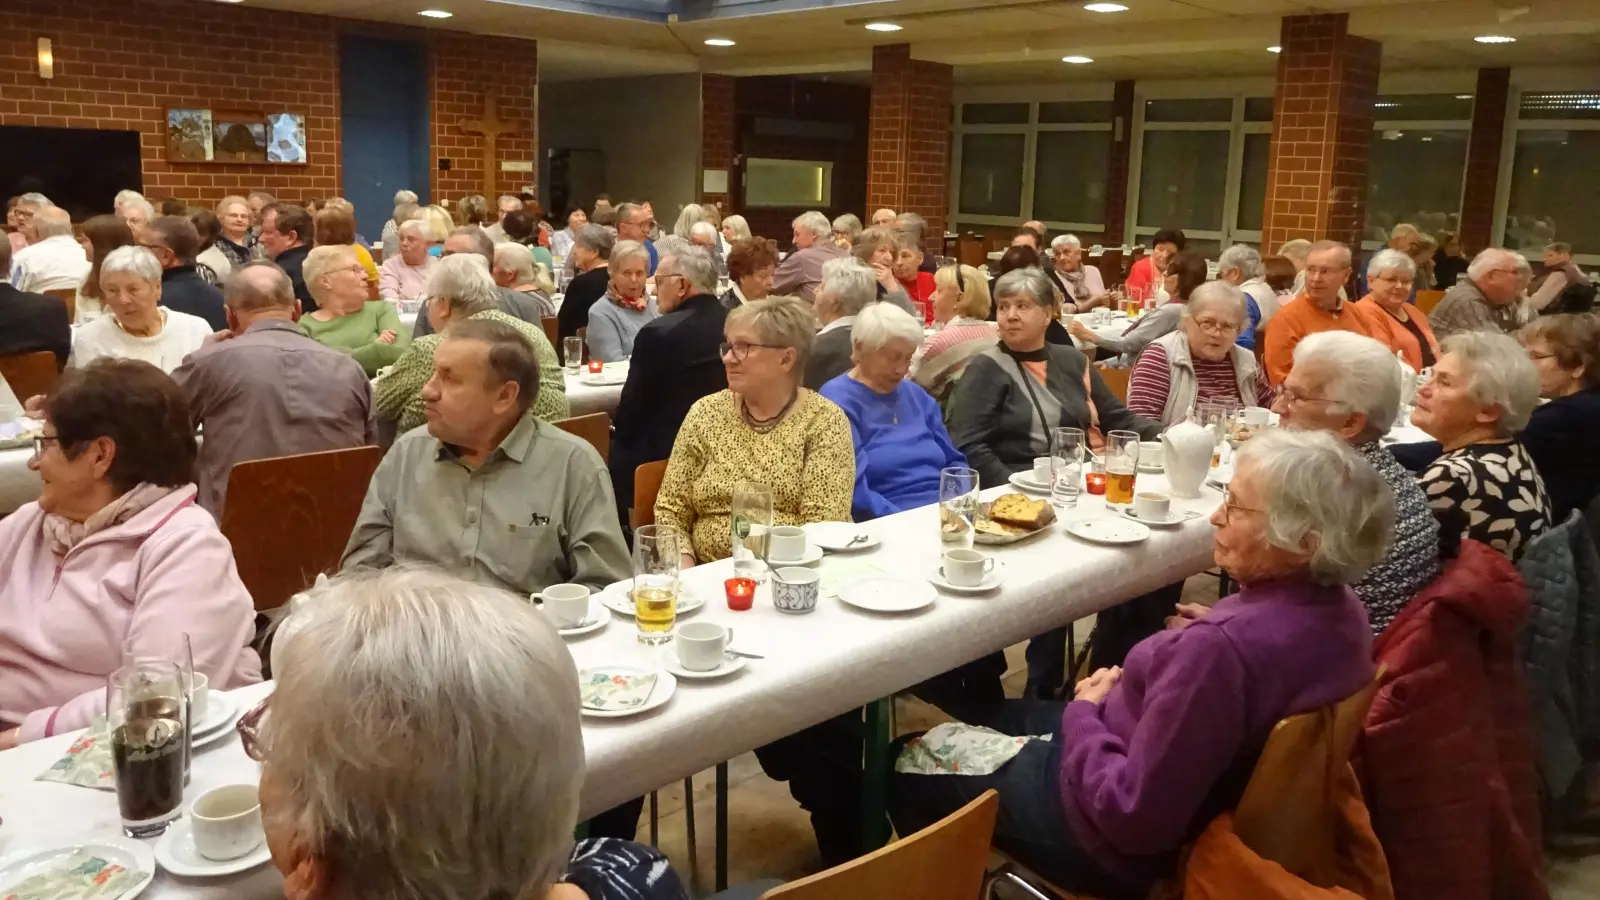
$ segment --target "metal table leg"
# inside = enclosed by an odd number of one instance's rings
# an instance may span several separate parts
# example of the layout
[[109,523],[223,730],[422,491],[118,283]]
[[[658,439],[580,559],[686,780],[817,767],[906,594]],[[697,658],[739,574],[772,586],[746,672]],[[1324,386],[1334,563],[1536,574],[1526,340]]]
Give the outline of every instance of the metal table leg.
[[727,889],[728,863],[728,803],[729,785],[728,762],[723,762],[716,765],[715,776],[715,890],[719,892]]
[[891,739],[892,696],[874,701],[865,707],[862,841],[864,850],[873,850],[888,843],[889,831],[885,814],[888,770],[888,755]]

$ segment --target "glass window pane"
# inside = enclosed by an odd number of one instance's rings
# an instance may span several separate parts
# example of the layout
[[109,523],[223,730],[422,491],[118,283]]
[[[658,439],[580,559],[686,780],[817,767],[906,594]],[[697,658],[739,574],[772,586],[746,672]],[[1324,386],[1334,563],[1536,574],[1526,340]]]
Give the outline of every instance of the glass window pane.
[[1249,231],[1259,231],[1263,228],[1264,208],[1267,185],[1271,135],[1263,134],[1244,134],[1244,141],[1239,202],[1236,218],[1236,229]]
[[1274,98],[1270,97],[1245,98],[1244,121],[1253,122],[1269,122],[1273,120],[1274,108]]
[[1523,130],[1517,133],[1504,245],[1509,248],[1538,252],[1552,240],[1570,243],[1578,254],[1600,254],[1600,208],[1593,200],[1600,195],[1600,169],[1593,164],[1600,156],[1600,131]]
[[1369,179],[1366,216],[1367,240],[1386,241],[1390,230],[1396,223],[1407,222],[1430,234],[1443,230],[1455,230],[1458,219],[1468,136],[1468,131],[1381,130],[1373,132],[1370,145]]
[[1111,133],[1104,131],[1072,131],[1068,132],[1040,132],[1037,136],[1034,191],[1032,215],[1038,220],[1100,225],[1104,216]]
[[1375,105],[1375,118],[1380,121],[1455,120],[1470,121],[1472,117],[1473,99],[1470,93],[1455,94],[1424,94],[1378,95]]
[[831,188],[832,162],[750,158],[746,162],[745,204],[752,206],[772,207],[831,206]]
[[1019,216],[1025,136],[1021,134],[967,134],[962,136],[962,151],[959,205],[960,212],[974,215]]
[[1203,230],[1222,230],[1230,135],[1227,131],[1148,131],[1144,133],[1137,225],[1147,227],[1174,227]]
[[1521,95],[1519,106],[1521,119],[1582,119],[1591,120],[1600,119],[1600,92],[1528,92]]
[[1229,122],[1232,118],[1232,98],[1207,98],[1203,99],[1149,100],[1145,102],[1145,122]]
[[1110,123],[1113,118],[1111,101],[1070,101],[1068,102],[1041,102],[1039,109],[1039,123],[1046,124],[1089,123]]
[[1029,103],[968,103],[962,105],[962,120],[964,124],[1027,124],[1029,120]]

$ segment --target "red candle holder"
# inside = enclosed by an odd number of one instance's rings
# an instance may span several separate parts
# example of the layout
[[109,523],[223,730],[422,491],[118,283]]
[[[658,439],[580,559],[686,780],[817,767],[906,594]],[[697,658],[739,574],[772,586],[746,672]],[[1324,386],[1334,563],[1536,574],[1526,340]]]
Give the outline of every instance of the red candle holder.
[[1106,491],[1106,475],[1102,472],[1090,471],[1085,475],[1087,493],[1093,495],[1104,495]]
[[603,369],[603,362],[596,359],[592,359],[587,363],[589,373],[601,373]]
[[756,585],[755,580],[747,577],[735,577],[725,580],[725,590],[728,609],[736,611],[746,611],[752,608]]

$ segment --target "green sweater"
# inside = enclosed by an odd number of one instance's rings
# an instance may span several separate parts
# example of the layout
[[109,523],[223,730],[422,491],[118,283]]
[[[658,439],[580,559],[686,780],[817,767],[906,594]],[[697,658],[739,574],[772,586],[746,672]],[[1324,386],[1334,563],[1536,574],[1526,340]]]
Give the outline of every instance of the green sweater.
[[[299,329],[307,336],[328,347],[348,352],[363,368],[370,378],[381,368],[392,365],[400,358],[410,340],[411,330],[402,325],[395,307],[387,301],[367,301],[359,311],[324,322],[318,320],[309,314],[302,316],[298,323]],[[381,343],[376,340],[384,330],[392,331],[396,337],[392,343]]]

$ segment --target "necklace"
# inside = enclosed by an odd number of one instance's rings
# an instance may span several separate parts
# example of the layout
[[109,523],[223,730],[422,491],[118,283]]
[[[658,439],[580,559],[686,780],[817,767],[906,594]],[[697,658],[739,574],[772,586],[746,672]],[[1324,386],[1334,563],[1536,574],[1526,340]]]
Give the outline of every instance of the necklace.
[[891,392],[895,399],[892,406],[884,401],[883,395],[876,391],[872,386],[867,384],[852,371],[851,377],[868,390],[870,394],[885,411],[891,415],[892,423],[896,426],[899,422],[898,415],[898,395]]
[[740,415],[743,422],[758,434],[766,434],[776,429],[781,423],[800,395],[796,391],[778,413],[768,419],[757,419],[750,411],[743,397],[740,398]]

